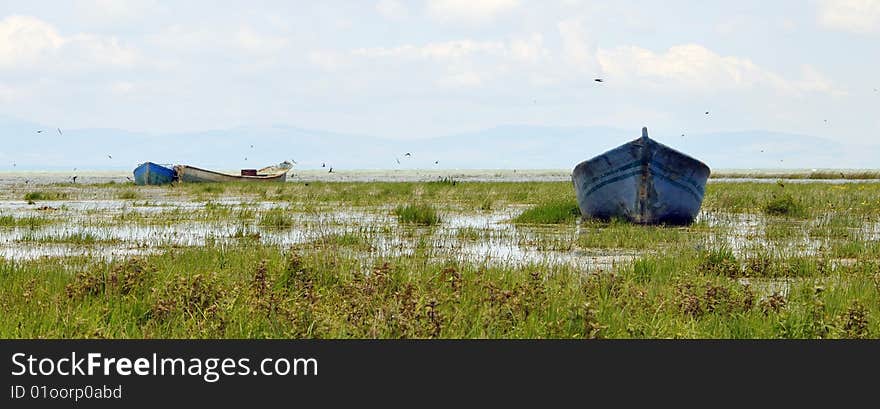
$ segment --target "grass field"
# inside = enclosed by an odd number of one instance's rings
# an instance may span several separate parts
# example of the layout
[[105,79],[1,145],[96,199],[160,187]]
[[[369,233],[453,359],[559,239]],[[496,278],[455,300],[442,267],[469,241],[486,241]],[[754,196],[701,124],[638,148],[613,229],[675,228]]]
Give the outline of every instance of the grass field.
[[693,338],[880,338],[880,183],[709,183],[698,221],[689,227],[638,226],[625,223],[579,220],[571,182],[440,182],[320,182],[273,184],[203,184],[137,188],[124,183],[84,184],[14,185],[0,192],[0,338]]

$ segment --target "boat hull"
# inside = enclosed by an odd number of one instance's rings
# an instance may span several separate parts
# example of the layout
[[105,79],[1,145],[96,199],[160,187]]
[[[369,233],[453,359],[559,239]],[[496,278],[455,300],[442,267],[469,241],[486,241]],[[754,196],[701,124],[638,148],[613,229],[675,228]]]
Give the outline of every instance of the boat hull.
[[220,182],[282,182],[286,181],[287,171],[279,171],[267,174],[258,174],[254,176],[233,175],[202,169],[187,165],[179,165],[174,168],[176,169],[180,182],[189,183]]
[[577,165],[573,170],[572,178],[580,211],[583,217],[603,219],[622,218],[634,223],[683,225],[692,223],[699,212],[703,198],[706,182],[710,173],[710,168],[700,161],[657,142],[647,137],[647,131],[643,129],[643,137],[630,142]]
[[159,185],[172,183],[176,178],[176,173],[174,169],[150,162],[141,164],[133,170],[135,185]]

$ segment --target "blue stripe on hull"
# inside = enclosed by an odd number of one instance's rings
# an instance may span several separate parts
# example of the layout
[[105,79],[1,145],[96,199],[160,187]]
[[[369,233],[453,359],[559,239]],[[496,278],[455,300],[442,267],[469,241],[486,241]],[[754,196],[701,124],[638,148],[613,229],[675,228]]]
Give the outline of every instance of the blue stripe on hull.
[[571,175],[581,212],[584,217],[607,219],[619,216],[635,223],[665,224],[689,224],[695,219],[701,205],[706,181],[709,175],[709,168],[699,161],[644,136],[577,165]]

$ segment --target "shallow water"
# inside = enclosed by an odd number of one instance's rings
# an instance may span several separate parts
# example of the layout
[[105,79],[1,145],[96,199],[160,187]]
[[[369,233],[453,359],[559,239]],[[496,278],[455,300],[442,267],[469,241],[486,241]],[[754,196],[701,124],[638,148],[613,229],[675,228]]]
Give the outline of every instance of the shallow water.
[[[585,229],[582,223],[553,226],[521,226],[508,222],[529,206],[515,205],[484,212],[446,207],[440,214],[442,222],[432,228],[398,224],[390,206],[307,208],[296,203],[273,201],[255,201],[249,198],[230,197],[188,200],[168,195],[164,187],[148,187],[136,190],[141,199],[125,200],[99,198],[100,188],[92,200],[58,200],[29,204],[22,200],[0,200],[0,217],[49,219],[49,223],[30,226],[0,227],[0,257],[15,260],[82,255],[103,258],[113,258],[214,244],[232,244],[247,240],[258,240],[263,244],[285,248],[330,239],[336,235],[351,234],[366,243],[344,247],[363,256],[365,262],[381,257],[420,254],[434,260],[453,260],[490,265],[517,265],[568,266],[586,271],[609,269],[620,263],[626,263],[647,253],[664,251],[656,246],[647,246],[648,250],[620,248],[585,248],[577,244],[579,237],[600,228],[593,225]],[[786,255],[816,255],[830,242],[827,237],[813,237],[811,230],[822,230],[825,220],[783,221],[759,215],[702,211],[696,221],[701,228],[682,230],[695,238],[688,242],[698,250],[725,246],[739,256],[767,250]],[[880,221],[864,220],[851,227],[844,227],[847,234],[866,240],[880,240]],[[291,227],[277,228],[260,225],[259,218],[263,211],[283,207]],[[536,177],[562,177],[550,171],[535,172]],[[15,188],[26,192],[19,180]],[[509,177],[513,172],[502,173],[500,177]],[[251,216],[239,216],[245,210]],[[10,180],[7,173],[0,180]],[[797,180],[792,183],[817,181]]]

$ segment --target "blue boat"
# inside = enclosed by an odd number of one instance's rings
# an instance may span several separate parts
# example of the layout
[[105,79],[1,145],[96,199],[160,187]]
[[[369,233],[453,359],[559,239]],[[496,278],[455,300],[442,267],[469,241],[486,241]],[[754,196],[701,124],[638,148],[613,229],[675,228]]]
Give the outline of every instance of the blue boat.
[[692,223],[698,214],[703,198],[706,183],[710,173],[709,167],[700,161],[648,138],[647,128],[643,128],[641,137],[579,164],[573,169],[572,178],[580,211],[583,217],[602,219],[622,218],[634,223],[684,225]]
[[177,180],[177,172],[172,168],[150,162],[146,162],[139,165],[133,170],[135,183],[137,185],[154,185],[169,184]]

